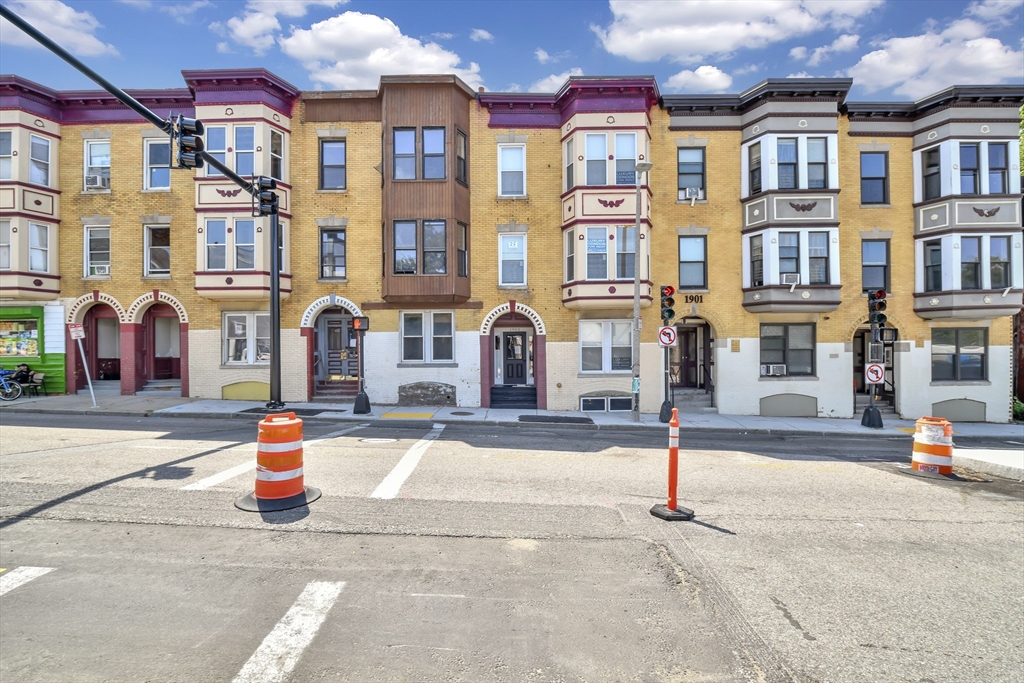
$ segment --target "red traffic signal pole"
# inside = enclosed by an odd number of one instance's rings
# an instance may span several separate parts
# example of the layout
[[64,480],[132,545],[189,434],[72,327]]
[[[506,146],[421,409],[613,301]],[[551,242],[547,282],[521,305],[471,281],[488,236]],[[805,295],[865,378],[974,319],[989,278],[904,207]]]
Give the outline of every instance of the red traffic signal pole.
[[678,409],[673,408],[671,420],[669,422],[670,429],[669,434],[668,491],[667,505],[655,505],[651,510],[652,515],[667,521],[691,521],[694,517],[694,511],[686,508],[680,508],[677,504],[678,462],[679,428]]

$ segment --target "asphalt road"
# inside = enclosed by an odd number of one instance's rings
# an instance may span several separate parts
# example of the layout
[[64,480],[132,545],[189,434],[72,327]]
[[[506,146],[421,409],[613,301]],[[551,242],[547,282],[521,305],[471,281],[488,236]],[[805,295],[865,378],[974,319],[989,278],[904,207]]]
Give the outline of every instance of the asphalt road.
[[[277,513],[245,513],[233,507],[234,499],[253,490],[256,421],[4,414],[0,425],[0,681],[378,681],[1024,681],[1024,486],[962,472],[958,482],[909,476],[910,438],[682,434],[679,501],[698,512],[693,523],[666,523],[648,514],[666,496],[666,438],[649,432],[448,426],[375,422],[360,426],[306,423],[304,477],[324,495],[308,507]],[[975,440],[971,448],[1014,448],[992,440]]]

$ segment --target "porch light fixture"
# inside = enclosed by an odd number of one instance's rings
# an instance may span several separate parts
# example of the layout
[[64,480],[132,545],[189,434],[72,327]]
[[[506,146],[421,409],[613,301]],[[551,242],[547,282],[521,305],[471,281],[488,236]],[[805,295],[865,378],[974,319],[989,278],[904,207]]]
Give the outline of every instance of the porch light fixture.
[[653,166],[651,162],[641,161],[636,164],[636,203],[635,226],[634,271],[633,324],[632,345],[632,387],[633,399],[631,417],[631,422],[639,423],[640,379],[640,337],[641,321],[640,314],[641,258],[640,242],[641,226],[641,198],[642,176],[650,171]]

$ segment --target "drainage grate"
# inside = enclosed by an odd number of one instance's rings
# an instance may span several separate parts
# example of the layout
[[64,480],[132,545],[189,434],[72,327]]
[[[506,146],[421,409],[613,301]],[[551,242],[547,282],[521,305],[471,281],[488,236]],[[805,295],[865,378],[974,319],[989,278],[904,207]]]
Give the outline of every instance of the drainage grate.
[[582,424],[593,425],[594,423],[592,419],[588,417],[556,416],[537,415],[519,415],[519,422],[521,422],[576,424]]

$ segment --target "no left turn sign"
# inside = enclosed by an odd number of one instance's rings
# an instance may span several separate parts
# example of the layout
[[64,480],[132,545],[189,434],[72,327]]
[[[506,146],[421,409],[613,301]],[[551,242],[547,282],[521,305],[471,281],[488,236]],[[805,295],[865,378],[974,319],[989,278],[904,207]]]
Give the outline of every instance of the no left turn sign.
[[866,366],[865,371],[865,376],[867,384],[879,384],[884,381],[885,373],[884,366],[880,364],[874,363]]
[[659,346],[666,347],[677,346],[677,332],[675,327],[669,326],[663,326],[659,328],[658,336]]

